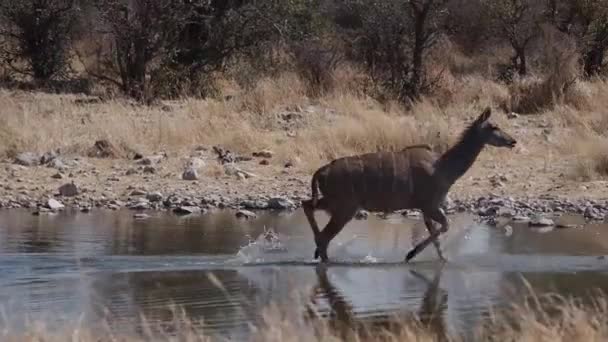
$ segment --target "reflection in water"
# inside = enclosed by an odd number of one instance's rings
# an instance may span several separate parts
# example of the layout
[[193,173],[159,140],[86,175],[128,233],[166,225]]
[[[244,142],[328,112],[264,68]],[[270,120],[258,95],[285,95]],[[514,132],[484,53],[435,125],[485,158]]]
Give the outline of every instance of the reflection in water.
[[[181,307],[187,316],[209,332],[244,339],[251,323],[259,320],[261,309],[272,303],[293,306],[294,291],[303,291],[310,296],[307,314],[314,319],[325,318],[339,331],[368,322],[377,328],[386,328],[389,317],[404,313],[420,321],[441,337],[456,332],[465,333],[478,324],[490,306],[508,303],[523,292],[523,276],[536,292],[551,291],[586,298],[593,296],[593,288],[608,290],[608,260],[600,257],[608,253],[608,230],[599,225],[578,229],[557,230],[542,234],[523,226],[514,226],[513,235],[507,236],[500,230],[478,225],[465,215],[451,218],[453,227],[442,242],[450,262],[438,269],[432,248],[410,266],[401,263],[414,238],[424,238],[424,223],[394,215],[386,220],[373,217],[366,221],[353,221],[338,238],[331,252],[339,262],[328,266],[318,266],[311,260],[314,244],[305,218],[301,211],[285,215],[261,214],[257,220],[236,220],[231,212],[199,216],[181,217],[154,212],[148,220],[134,220],[131,212],[64,213],[35,217],[24,211],[2,211],[0,215],[0,302],[11,315],[11,327],[18,327],[13,321],[25,316],[46,321],[49,326],[83,319],[83,324],[98,324],[104,318],[115,331],[138,332],[140,314],[158,325],[175,319],[172,304]],[[270,250],[248,238],[259,237],[268,227],[278,234],[282,248]]]
[[[330,280],[327,273],[327,266],[319,264],[316,268],[318,283],[313,289],[307,311],[308,317],[317,318],[321,316],[315,308],[318,304],[319,299],[325,299],[330,309],[327,317],[330,327],[336,331],[343,339],[347,339],[349,332],[355,330],[364,335],[368,333],[372,334],[379,329],[399,334],[398,330],[404,326],[391,325],[392,315],[383,315],[376,317],[371,323],[357,318],[352,305],[346,297]],[[444,313],[447,308],[447,292],[439,287],[443,268],[443,264],[436,269],[432,280],[416,270],[409,270],[410,274],[422,282],[426,289],[423,294],[420,306],[413,318],[417,320],[434,335],[440,341],[447,340],[447,332]]]
[[435,272],[435,275],[431,281],[423,275],[413,270],[410,271],[411,274],[422,280],[426,284],[427,288],[423,298],[421,307],[418,313],[418,316],[421,321],[428,329],[430,331],[434,333],[439,341],[447,340],[447,331],[444,318],[444,313],[447,308],[448,298],[447,292],[439,287],[443,266],[442,264],[439,269]]

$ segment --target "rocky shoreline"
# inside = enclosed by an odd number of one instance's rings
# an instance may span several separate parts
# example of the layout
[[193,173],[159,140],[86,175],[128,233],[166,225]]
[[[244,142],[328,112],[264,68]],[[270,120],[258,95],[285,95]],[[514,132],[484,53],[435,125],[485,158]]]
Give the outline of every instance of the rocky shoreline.
[[[69,209],[84,212],[101,209],[117,210],[122,209],[131,209],[137,217],[145,217],[145,211],[169,211],[179,215],[204,214],[212,210],[233,209],[239,218],[248,219],[256,217],[256,212],[269,210],[278,211],[292,211],[300,208],[302,201],[309,198],[309,172],[298,171],[290,164],[269,165],[269,161],[273,156],[271,151],[255,152],[252,157],[238,156],[217,147],[210,149],[198,148],[194,154],[180,159],[172,159],[163,153],[146,157],[139,155],[129,159],[111,158],[112,149],[108,143],[96,142],[91,159],[77,158],[68,159],[54,152],[42,154],[23,153],[7,163],[2,176],[4,183],[0,193],[0,209],[26,209],[37,215]],[[493,194],[484,196],[465,194],[454,189],[442,207],[448,214],[467,213],[476,215],[479,220],[491,225],[504,220],[530,223],[530,225],[549,226],[554,224],[552,219],[566,214],[580,216],[590,221],[604,221],[608,214],[608,199],[588,199],[574,196],[547,194],[548,195],[511,197]],[[214,163],[219,171],[216,175],[198,174],[209,170]],[[418,216],[416,209],[397,212],[406,216]],[[365,219],[370,214],[362,210],[356,215],[356,219]],[[497,189],[493,176],[488,179],[491,187]],[[491,189],[485,189],[485,193],[492,193]],[[509,190],[515,194],[523,193]]]
[[[133,211],[135,215],[143,215],[148,211],[168,211],[178,215],[204,214],[214,210],[234,210],[237,217],[245,219],[255,218],[256,212],[273,211],[293,211],[301,208],[301,201],[305,199],[300,196],[236,196],[232,197],[214,194],[205,196],[191,196],[175,194],[164,195],[159,192],[148,192],[133,190],[128,198],[122,199],[116,198],[92,199],[81,196],[68,197],[59,195],[34,200],[27,198],[0,198],[0,206],[3,210],[16,209],[28,209],[35,215],[70,209],[85,212],[102,209],[111,210],[128,209]],[[553,197],[529,198],[516,198],[489,195],[475,198],[449,199],[444,203],[443,209],[449,215],[459,213],[475,214],[481,221],[494,226],[499,218],[519,222],[530,222],[530,225],[547,226],[553,225],[552,219],[566,214],[582,216],[589,221],[604,221],[608,213],[608,200],[566,199]],[[419,216],[419,210],[403,210],[396,213],[412,217]],[[357,214],[356,219],[366,219],[370,213],[362,211]]]

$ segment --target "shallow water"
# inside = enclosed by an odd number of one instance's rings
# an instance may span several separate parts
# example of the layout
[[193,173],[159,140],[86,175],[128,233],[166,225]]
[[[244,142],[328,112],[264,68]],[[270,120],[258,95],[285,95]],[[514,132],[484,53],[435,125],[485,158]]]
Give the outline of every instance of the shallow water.
[[[94,326],[104,319],[111,329],[118,332],[137,332],[139,315],[144,314],[150,322],[172,321],[170,305],[180,305],[191,320],[201,320],[206,332],[244,340],[250,328],[248,324],[259,319],[260,308],[275,302],[293,305],[295,291],[318,312],[324,315],[331,312],[340,319],[353,318],[383,320],[387,315],[409,312],[424,316],[440,310],[436,328],[452,332],[467,332],[482,319],[490,306],[502,306],[521,296],[527,283],[537,292],[554,291],[566,295],[589,297],[594,289],[608,290],[608,233],[603,225],[589,225],[582,229],[539,230],[512,224],[512,231],[480,225],[467,215],[450,217],[452,229],[441,239],[448,263],[440,268],[432,244],[407,266],[401,262],[414,241],[425,237],[423,223],[416,219],[405,219],[397,215],[382,219],[374,216],[365,221],[352,221],[332,243],[328,252],[333,263],[321,268],[312,258],[314,246],[307,222],[301,210],[288,214],[260,213],[258,219],[247,221],[237,220],[231,211],[200,216],[180,217],[164,213],[153,213],[149,219],[135,220],[132,212],[61,213],[56,215],[33,216],[25,211],[0,211],[0,302],[4,306],[0,320],[14,330],[25,326],[25,318],[46,323],[50,328],[68,323]],[[271,239],[264,239],[265,228],[274,231]],[[328,220],[319,213],[320,225]]]

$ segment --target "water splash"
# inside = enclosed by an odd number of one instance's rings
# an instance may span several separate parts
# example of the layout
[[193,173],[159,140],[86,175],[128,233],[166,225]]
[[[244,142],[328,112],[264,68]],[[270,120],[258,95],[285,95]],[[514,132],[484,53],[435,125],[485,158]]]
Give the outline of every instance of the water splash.
[[285,238],[278,234],[271,228],[268,229],[264,226],[264,230],[257,238],[253,239],[248,235],[248,244],[240,248],[236,255],[236,260],[245,263],[261,262],[265,261],[264,256],[268,253],[286,253],[288,250],[283,241]]

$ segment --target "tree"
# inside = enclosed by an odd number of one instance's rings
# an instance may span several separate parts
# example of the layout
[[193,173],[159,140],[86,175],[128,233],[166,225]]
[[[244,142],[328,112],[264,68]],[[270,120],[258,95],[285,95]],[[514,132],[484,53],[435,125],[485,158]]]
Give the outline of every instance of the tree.
[[0,39],[0,62],[19,74],[30,76],[37,81],[48,81],[62,74],[68,67],[68,54],[72,39],[72,34],[78,18],[78,9],[73,0],[23,0],[19,1],[7,0],[0,0]]
[[164,0],[93,0],[97,9],[103,26],[101,33],[107,36],[110,43],[109,51],[103,51],[99,52],[98,70],[88,71],[95,76],[118,85],[124,93],[134,98],[141,100],[145,99],[148,83],[147,78],[151,63],[156,60],[161,58],[177,44],[179,36],[186,24],[193,7],[188,1]]
[[525,76],[528,72],[528,64],[527,60],[528,50],[533,40],[538,37],[541,31],[540,27],[542,12],[542,4],[534,0],[486,0],[485,5],[488,16],[491,20],[492,24],[492,31],[501,39],[505,40],[510,44],[514,51],[514,55],[511,60],[512,65],[516,68],[520,76]]
[[343,0],[341,8],[337,11],[336,20],[353,51],[352,55],[363,62],[375,79],[380,81],[387,89],[396,94],[401,101],[416,100],[433,83],[428,79],[425,68],[425,57],[430,48],[436,44],[442,33],[442,24],[446,14],[446,0],[389,0],[381,2],[374,2],[365,0],[351,1]]

